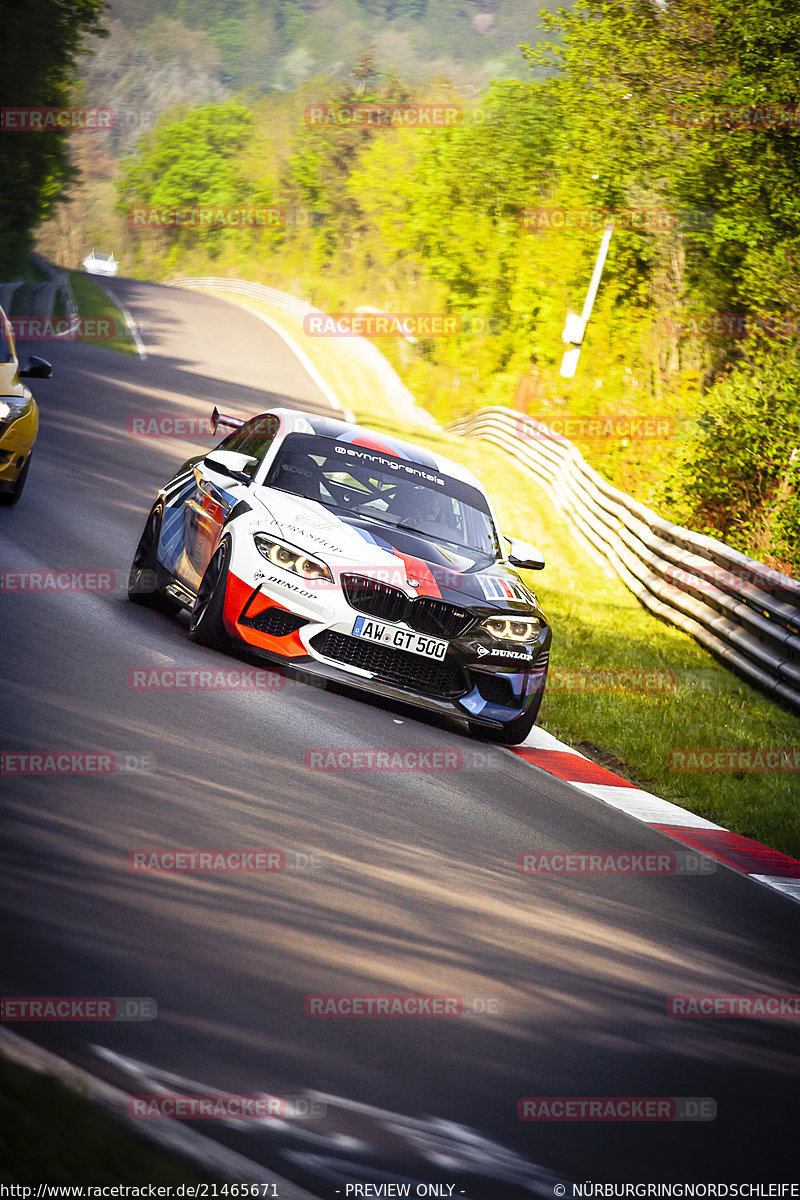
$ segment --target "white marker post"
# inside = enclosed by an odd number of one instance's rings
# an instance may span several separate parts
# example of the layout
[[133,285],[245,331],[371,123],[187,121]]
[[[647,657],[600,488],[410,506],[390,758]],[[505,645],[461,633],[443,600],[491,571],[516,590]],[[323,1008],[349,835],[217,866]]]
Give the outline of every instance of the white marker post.
[[605,228],[581,316],[571,312],[567,316],[561,339],[570,346],[563,356],[560,372],[561,377],[574,378],[580,355],[580,350],[586,327],[592,311],[613,232],[613,224],[608,224]]

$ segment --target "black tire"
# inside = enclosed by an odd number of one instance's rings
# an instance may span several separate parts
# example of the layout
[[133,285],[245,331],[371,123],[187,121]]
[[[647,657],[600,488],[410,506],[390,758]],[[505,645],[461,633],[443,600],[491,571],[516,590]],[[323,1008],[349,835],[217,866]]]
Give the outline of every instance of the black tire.
[[202,578],[195,603],[190,613],[189,636],[195,642],[220,651],[230,646],[230,639],[224,625],[223,614],[227,586],[230,557],[230,541],[226,538],[218,547],[211,559]]
[[10,507],[17,504],[22,494],[24,488],[28,473],[32,455],[31,452],[26,460],[14,486],[13,490],[0,493],[0,502],[4,506]]
[[158,563],[156,555],[163,516],[163,507],[159,501],[153,508],[149,514],[135,553],[129,574],[127,593],[129,601],[168,612],[176,612],[180,606],[166,595],[161,579],[163,572]]
[[528,736],[536,721],[541,703],[543,692],[541,690],[526,713],[506,723],[499,729],[483,726],[477,722],[470,722],[469,727],[472,734],[494,744],[514,745],[523,742]]

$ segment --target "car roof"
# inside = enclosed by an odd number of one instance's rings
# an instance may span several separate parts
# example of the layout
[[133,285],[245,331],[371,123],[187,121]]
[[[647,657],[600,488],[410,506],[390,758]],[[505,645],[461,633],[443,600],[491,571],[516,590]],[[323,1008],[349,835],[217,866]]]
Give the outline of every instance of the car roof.
[[467,483],[485,494],[485,489],[475,474],[462,464],[445,456],[394,436],[335,418],[291,409],[274,409],[269,411],[280,418],[285,432],[294,432],[321,435],[368,449],[373,449],[388,455],[434,469],[444,474]]

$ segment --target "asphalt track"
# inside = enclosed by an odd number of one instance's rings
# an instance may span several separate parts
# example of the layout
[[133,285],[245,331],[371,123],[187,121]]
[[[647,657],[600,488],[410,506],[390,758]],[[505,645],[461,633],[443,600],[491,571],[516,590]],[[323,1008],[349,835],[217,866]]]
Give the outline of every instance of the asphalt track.
[[[799,906],[723,867],[702,876],[521,876],[519,852],[537,850],[662,852],[677,848],[669,839],[504,752],[471,741],[457,729],[399,706],[277,675],[272,690],[154,691],[130,687],[130,671],[154,667],[250,669],[254,660],[221,657],[188,641],[185,623],[126,603],[123,582],[153,494],[178,463],[211,439],[132,436],[136,415],[203,418],[213,406],[250,415],[275,402],[324,409],[325,402],[277,337],[254,317],[214,298],[124,281],[111,283],[141,324],[146,362],[80,343],[47,345],[56,376],[35,386],[43,421],[26,492],[16,509],[0,510],[2,570],[111,571],[115,587],[95,594],[2,594],[4,752],[92,751],[115,756],[116,770],[102,776],[3,777],[3,920],[0,978],[3,996],[153,996],[159,1017],[146,1022],[14,1023],[10,1027],[137,1094],[159,1090],[316,1098],[324,1117],[262,1122],[198,1122],[196,1128],[327,1198],[345,1194],[347,1183],[440,1183],[475,1199],[559,1194],[556,1182],[796,1181],[800,1018],[677,1019],[666,1014],[671,994],[800,993]],[[718,1113],[712,1122],[521,1122],[516,1104],[530,1097],[711,1097]],[[182,847],[283,849],[296,869],[268,874],[134,874],[127,865],[131,850]],[[464,1000],[458,1017],[325,1019],[305,1016],[304,997],[317,994],[448,995]],[[305,767],[307,751],[332,747],[461,751],[461,768],[435,771],[317,771]]]

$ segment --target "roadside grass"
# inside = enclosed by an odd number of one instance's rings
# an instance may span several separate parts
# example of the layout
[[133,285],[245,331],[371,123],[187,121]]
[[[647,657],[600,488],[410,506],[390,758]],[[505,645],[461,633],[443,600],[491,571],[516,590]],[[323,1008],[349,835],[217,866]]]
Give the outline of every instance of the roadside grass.
[[[81,320],[92,319],[109,322],[110,337],[91,335],[80,336],[75,340],[89,342],[106,349],[128,354],[137,355],[137,349],[122,312],[106,290],[91,277],[80,271],[71,270],[67,272]],[[105,332],[101,325],[100,331]]]
[[[544,487],[489,443],[464,439],[403,422],[394,417],[376,379],[335,339],[305,337],[299,320],[263,309],[297,339],[361,424],[421,444],[464,463],[473,470],[493,497],[504,531],[527,539],[542,550],[548,567],[541,573],[524,573],[553,627],[550,678],[538,721],[549,732],[636,784],[724,827],[800,859],[800,776],[774,771],[677,771],[670,764],[671,751],[707,749],[800,749],[800,720],[727,670],[685,633],[661,621],[641,606],[613,572],[576,536],[550,500]],[[636,672],[629,687],[616,686],[617,673]],[[244,306],[259,307],[248,298]]]
[[26,1186],[47,1183],[64,1185],[147,1184],[171,1185],[214,1181],[217,1177],[201,1171],[189,1162],[157,1148],[111,1114],[59,1081],[0,1057],[0,1184]]

